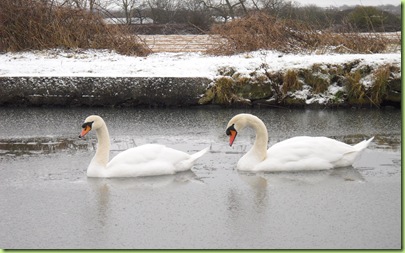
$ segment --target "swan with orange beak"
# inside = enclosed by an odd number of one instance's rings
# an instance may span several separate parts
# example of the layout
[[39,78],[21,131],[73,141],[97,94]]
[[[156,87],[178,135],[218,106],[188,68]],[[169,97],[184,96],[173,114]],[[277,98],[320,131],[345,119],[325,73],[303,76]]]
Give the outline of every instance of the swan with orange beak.
[[231,119],[228,124],[226,130],[226,134],[230,136],[229,143],[232,146],[239,131],[246,127],[250,127],[254,129],[256,133],[255,141],[252,147],[237,163],[237,169],[247,171],[288,171],[311,170],[326,170],[335,168],[352,166],[354,162],[367,147],[374,137],[354,145],[350,145],[327,137],[319,137],[299,136],[288,139],[275,144],[267,149],[268,137],[267,129],[262,120],[255,116],[250,114],[238,114]]
[[152,176],[174,174],[177,172],[190,170],[198,158],[205,154],[209,149],[208,147],[194,154],[190,154],[161,145],[157,144],[146,144],[128,149],[118,154],[109,161],[110,145],[110,139],[108,130],[105,122],[100,116],[94,115],[87,117],[82,125],[82,129],[79,138],[81,138],[88,134],[91,130],[95,130],[98,141],[98,146],[95,154],[88,167],[87,172],[87,177],[103,177],[107,178],[114,177],[129,177]]

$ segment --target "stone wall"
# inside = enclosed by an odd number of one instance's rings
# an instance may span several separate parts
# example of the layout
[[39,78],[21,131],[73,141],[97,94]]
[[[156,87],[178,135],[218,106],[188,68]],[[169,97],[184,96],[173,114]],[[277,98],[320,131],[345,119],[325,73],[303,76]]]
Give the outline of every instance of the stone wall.
[[44,105],[67,106],[178,106],[197,105],[202,93],[203,95],[208,86],[212,81],[205,78],[167,78],[109,77],[0,77],[0,105],[19,105],[40,106]]

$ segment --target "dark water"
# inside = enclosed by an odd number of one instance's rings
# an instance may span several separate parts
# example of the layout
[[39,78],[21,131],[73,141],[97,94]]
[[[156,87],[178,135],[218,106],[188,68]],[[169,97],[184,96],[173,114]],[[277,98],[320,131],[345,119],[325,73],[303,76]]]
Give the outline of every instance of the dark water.
[[[129,249],[168,248],[182,249],[187,248],[239,249],[260,248],[270,249],[401,248],[401,112],[397,110],[250,110],[206,108],[178,109],[112,109],[92,108],[60,109],[0,108],[0,248],[125,248]],[[262,118],[268,128],[271,145],[280,140],[299,135],[329,136],[348,143],[356,143],[373,135],[375,139],[353,167],[328,171],[284,173],[242,173],[235,170],[236,161],[250,148],[254,138],[251,130],[241,131],[232,149],[228,144],[228,139],[224,132],[228,119],[240,112],[250,112]],[[149,143],[159,143],[191,153],[209,146],[211,151],[200,159],[192,171],[169,176],[121,179],[87,179],[86,169],[94,153],[96,141],[94,133],[85,140],[78,139],[81,124],[89,114],[99,114],[104,118],[109,128],[112,142],[112,155],[133,146]]]

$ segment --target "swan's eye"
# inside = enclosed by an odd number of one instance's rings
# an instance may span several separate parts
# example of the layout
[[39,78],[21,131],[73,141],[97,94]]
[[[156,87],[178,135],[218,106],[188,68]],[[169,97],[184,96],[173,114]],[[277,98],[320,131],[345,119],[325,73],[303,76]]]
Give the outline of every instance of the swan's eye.
[[231,135],[231,131],[235,131],[236,133],[236,129],[234,128],[234,124],[231,125],[231,126],[226,129],[226,135],[229,135],[227,136]]
[[87,122],[82,125],[82,128],[90,127],[91,130],[92,126],[92,125],[94,121],[90,122]]
[[236,137],[237,133],[236,129],[234,128],[234,124],[232,125],[231,126],[227,128],[226,133],[229,137],[230,135],[230,140],[229,142],[231,147]]
[[92,128],[92,126],[93,122],[87,122],[83,124],[82,127],[83,128],[80,135],[79,134],[79,138],[81,138],[85,136]]

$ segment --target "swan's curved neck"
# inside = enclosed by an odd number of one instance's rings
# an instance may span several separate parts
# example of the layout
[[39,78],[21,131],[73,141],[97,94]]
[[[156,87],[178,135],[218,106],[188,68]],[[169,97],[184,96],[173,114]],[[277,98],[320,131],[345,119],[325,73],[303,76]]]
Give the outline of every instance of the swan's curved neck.
[[96,130],[97,140],[98,138],[98,145],[95,156],[93,158],[91,163],[101,167],[106,168],[109,160],[110,143],[109,134],[107,127],[104,123],[101,127]]
[[268,135],[267,129],[265,125],[261,120],[256,117],[250,117],[247,124],[255,130],[256,134],[256,136],[254,144],[251,150],[252,151],[259,155],[259,158],[263,160],[266,159],[267,155],[267,151]]

